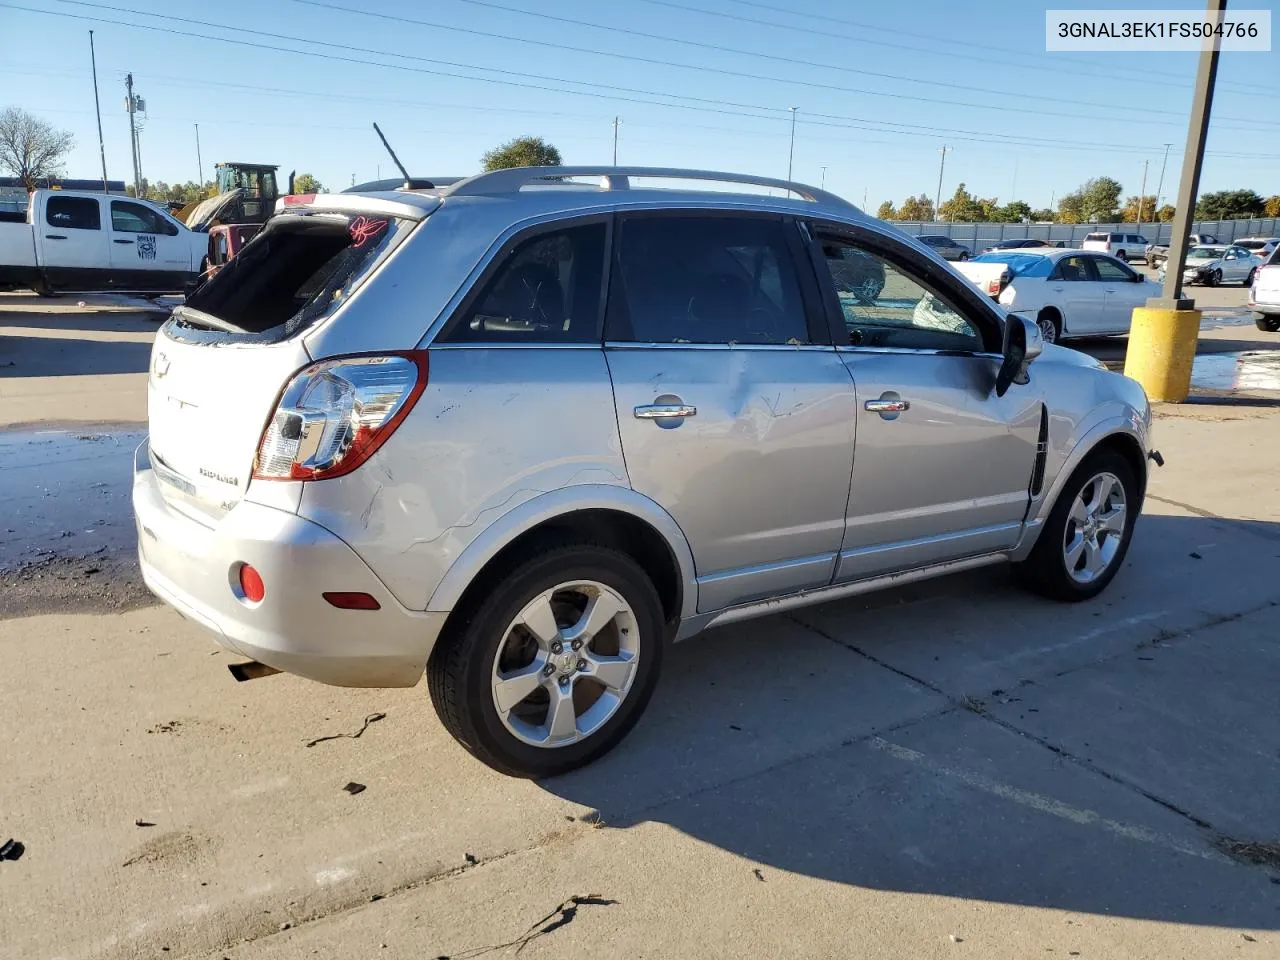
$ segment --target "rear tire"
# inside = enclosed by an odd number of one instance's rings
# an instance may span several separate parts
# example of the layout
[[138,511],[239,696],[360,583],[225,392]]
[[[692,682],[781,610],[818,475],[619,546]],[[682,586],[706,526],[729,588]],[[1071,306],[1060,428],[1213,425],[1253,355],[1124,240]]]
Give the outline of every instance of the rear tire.
[[959,255],[958,260],[963,262],[969,260],[969,254],[963,250]]
[[1040,330],[1042,339],[1047,344],[1055,344],[1060,342],[1062,334],[1062,322],[1061,317],[1055,309],[1044,309],[1036,316],[1036,323]]
[[1256,277],[1257,269],[1256,267],[1251,269],[1244,281],[1242,285],[1247,288],[1252,286]]
[[1280,332],[1280,316],[1263,316],[1255,319],[1255,323],[1258,329],[1265,332]]
[[1033,550],[1026,560],[1015,565],[1015,574],[1025,587],[1042,595],[1065,602],[1089,600],[1103,592],[1123,564],[1140,504],[1139,483],[1129,462],[1115,450],[1105,449],[1091,452],[1069,478],[1052,509]]
[[[479,760],[505,775],[529,778],[551,777],[590,763],[617,745],[637,722],[657,684],[665,642],[661,601],[649,576],[628,554],[598,544],[555,542],[518,555],[493,572],[453,614],[426,667],[434,710],[449,733]],[[502,710],[497,703],[502,683],[528,679],[528,693]],[[625,680],[613,687],[591,676],[601,663],[617,667],[632,661]],[[592,604],[599,600],[605,613],[622,602],[619,611],[594,632],[575,633],[589,621]],[[552,722],[555,703],[571,711],[563,728]],[[571,646],[576,636],[586,637],[580,649]],[[506,688],[517,697],[524,686]],[[536,633],[528,624],[532,621],[541,627]]]
[[1116,255],[1116,257],[1126,264],[1129,261],[1125,251],[1121,249]]

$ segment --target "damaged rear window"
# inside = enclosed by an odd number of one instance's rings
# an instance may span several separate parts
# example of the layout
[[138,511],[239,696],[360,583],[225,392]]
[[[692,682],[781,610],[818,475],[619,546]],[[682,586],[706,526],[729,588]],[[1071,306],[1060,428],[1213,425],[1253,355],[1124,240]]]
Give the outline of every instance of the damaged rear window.
[[219,339],[248,338],[272,341],[288,338],[314,324],[344,302],[412,227],[412,222],[392,217],[317,213],[283,215],[275,218],[228,263],[188,298],[170,320],[176,331],[220,331]]

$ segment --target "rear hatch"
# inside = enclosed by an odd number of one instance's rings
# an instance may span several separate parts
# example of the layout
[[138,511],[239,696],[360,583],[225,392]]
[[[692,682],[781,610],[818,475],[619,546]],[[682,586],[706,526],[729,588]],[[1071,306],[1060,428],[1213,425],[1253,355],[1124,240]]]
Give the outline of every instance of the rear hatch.
[[281,392],[291,375],[311,362],[300,335],[319,324],[338,321],[337,313],[431,208],[346,195],[327,205],[324,198],[299,200],[293,210],[277,216],[222,269],[179,307],[160,329],[153,347],[148,389],[148,408],[151,456],[165,499],[193,518],[213,522],[245,496],[260,439]]

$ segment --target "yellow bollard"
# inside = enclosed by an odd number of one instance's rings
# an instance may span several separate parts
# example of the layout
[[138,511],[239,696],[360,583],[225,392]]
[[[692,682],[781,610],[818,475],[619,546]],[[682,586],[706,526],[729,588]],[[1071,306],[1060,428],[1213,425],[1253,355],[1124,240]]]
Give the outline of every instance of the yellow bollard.
[[1142,385],[1151,401],[1184,402],[1190,389],[1192,366],[1196,352],[1202,311],[1196,309],[1182,310],[1147,307],[1138,307],[1133,310],[1124,370],[1125,375],[1136,380]]

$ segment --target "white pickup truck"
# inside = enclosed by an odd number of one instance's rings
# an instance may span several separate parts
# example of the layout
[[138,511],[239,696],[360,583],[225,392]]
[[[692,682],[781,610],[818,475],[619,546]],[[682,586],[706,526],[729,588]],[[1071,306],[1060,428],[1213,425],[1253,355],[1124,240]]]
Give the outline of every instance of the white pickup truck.
[[201,271],[208,245],[208,233],[187,227],[154,205],[117,195],[55,190],[38,190],[31,194],[25,222],[0,218],[0,289],[29,288],[47,296],[62,290],[114,290],[134,292],[178,292]]

